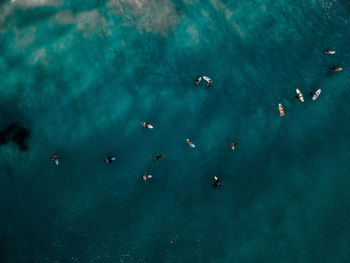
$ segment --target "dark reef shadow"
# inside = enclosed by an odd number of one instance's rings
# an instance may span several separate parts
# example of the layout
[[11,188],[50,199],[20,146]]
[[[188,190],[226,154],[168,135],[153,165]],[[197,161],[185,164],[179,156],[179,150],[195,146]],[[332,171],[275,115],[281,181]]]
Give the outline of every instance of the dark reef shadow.
[[30,131],[27,124],[28,122],[24,120],[22,111],[18,109],[17,105],[16,105],[15,101],[10,101],[4,100],[0,98],[0,115],[1,119],[0,126],[0,147],[11,142],[17,145],[22,152],[28,149],[27,141],[30,134]]
[[14,143],[23,151],[27,150],[27,139],[29,135],[29,130],[24,127],[20,124],[16,123],[12,123],[14,124],[11,124],[6,128],[1,131],[0,132],[0,145],[7,144],[7,143],[12,141]]

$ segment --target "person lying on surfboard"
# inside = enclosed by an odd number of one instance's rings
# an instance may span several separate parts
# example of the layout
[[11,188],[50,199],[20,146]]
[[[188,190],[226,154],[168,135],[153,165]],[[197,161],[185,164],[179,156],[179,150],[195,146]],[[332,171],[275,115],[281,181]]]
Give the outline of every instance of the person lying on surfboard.
[[187,140],[188,145],[192,147],[193,148],[195,148],[195,145],[192,140],[191,140],[187,138],[186,140]]
[[115,159],[116,161],[116,157],[114,157],[108,156],[104,161],[104,162],[108,163],[112,163]]
[[200,82],[202,78],[202,77],[199,76],[199,78],[198,76],[195,82],[195,83],[197,86]]
[[143,180],[146,181],[151,178],[152,178],[152,175],[146,174],[143,176]]
[[282,104],[279,104],[279,110],[281,118],[283,116],[285,116]]
[[57,153],[56,152],[53,156],[52,160],[56,163],[57,166],[59,163],[59,158]]
[[149,129],[153,129],[153,126],[149,123],[145,122],[141,122],[141,126],[142,125],[147,128]]
[[334,72],[338,72],[343,70],[343,68],[336,66],[335,66],[330,69]]
[[297,96],[295,97],[299,99],[300,99],[301,102],[304,102],[304,99],[302,94],[299,89],[296,89]]
[[328,54],[332,55],[336,53],[336,51],[328,50],[326,50],[325,53]]
[[208,87],[212,82],[212,79],[208,78],[210,77],[203,76],[203,79],[208,82],[208,86],[207,84]]
[[321,93],[321,91],[323,90],[319,89],[315,92],[312,92],[311,95],[312,95],[312,99],[313,101],[317,99]]
[[235,149],[237,144],[233,142],[232,142],[231,146],[234,151]]
[[217,187],[221,187],[221,185],[220,181],[217,176],[214,176],[214,179],[215,181],[212,186],[214,189],[217,189]]
[[152,161],[155,162],[163,158],[163,155],[158,155],[160,156],[150,156],[155,159]]

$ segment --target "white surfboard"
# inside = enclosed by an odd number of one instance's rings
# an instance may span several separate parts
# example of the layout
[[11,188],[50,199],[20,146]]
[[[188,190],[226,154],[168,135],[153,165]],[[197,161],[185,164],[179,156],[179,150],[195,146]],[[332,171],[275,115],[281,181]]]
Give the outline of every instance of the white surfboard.
[[318,89],[315,93],[312,98],[312,100],[316,100],[319,96],[321,93],[321,89]]
[[208,82],[208,86],[207,84],[208,87],[210,85],[212,81],[209,77],[203,76],[203,79]]
[[147,180],[152,178],[152,175],[145,174],[143,177],[143,180],[146,181],[147,181]]
[[235,150],[236,145],[233,143],[231,145],[233,150]]
[[60,160],[56,159],[55,162],[55,163],[58,167],[59,164],[59,161]]
[[279,110],[281,118],[283,116],[285,116],[283,107],[281,103],[279,103]]
[[146,127],[146,122],[141,122],[141,126],[142,125],[147,128],[151,129],[155,128],[150,124],[147,126]]
[[336,66],[332,68],[332,71],[335,72],[339,72],[343,70],[343,68],[341,67]]
[[325,53],[328,54],[332,55],[336,53],[336,51],[328,50],[326,50]]
[[301,99],[301,102],[304,102],[304,99],[302,94],[299,89],[296,89],[297,96],[298,94],[299,96],[300,101]]
[[188,144],[192,147],[195,148],[196,146],[192,143],[190,143],[190,139],[186,138],[188,139],[186,139]]

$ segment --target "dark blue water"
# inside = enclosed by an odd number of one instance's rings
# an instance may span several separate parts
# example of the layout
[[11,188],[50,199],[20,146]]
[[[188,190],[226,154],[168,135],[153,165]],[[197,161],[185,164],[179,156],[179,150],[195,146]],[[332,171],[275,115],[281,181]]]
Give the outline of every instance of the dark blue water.
[[[350,224],[348,218],[350,212],[349,111],[350,6],[348,2],[330,0],[260,1],[132,0],[86,1],[17,0],[0,3],[0,199],[0,262],[257,262],[318,262],[350,262]],[[209,88],[203,80],[196,88],[193,82],[198,75],[210,76],[214,81]],[[214,176],[219,176],[222,186],[215,191],[211,186]],[[117,161],[108,165],[102,161],[109,154],[117,155]],[[295,97],[297,87],[303,92],[306,101],[302,104]],[[322,92],[317,101],[312,101],[309,93],[320,88]],[[58,167],[50,160],[56,151],[62,160]],[[328,69],[336,64],[343,67],[343,72],[333,73]],[[156,127],[152,130],[146,129],[139,124],[147,120]],[[284,105],[285,118],[279,118],[278,102]],[[163,154],[163,159],[154,164],[149,156]],[[332,56],[323,54],[324,49],[333,49],[338,52]],[[186,138],[191,138],[197,147],[193,149],[186,144]],[[146,183],[141,179],[146,172],[154,177]],[[230,143],[234,140],[238,145],[233,152]]]

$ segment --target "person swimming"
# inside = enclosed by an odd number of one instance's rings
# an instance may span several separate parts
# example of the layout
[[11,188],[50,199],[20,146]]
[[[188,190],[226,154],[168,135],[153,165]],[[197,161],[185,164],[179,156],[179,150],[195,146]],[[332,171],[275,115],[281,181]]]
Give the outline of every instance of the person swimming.
[[195,83],[197,86],[199,84],[202,78],[200,75],[196,80]]
[[160,156],[150,156],[155,159],[152,161],[155,162],[163,158],[163,155],[158,155]]
[[108,156],[107,157],[104,161],[104,162],[108,163],[112,163],[115,159],[116,161],[116,157],[111,157],[110,155]]
[[214,179],[215,181],[212,186],[214,189],[217,189],[217,187],[221,187],[221,185],[220,181],[217,176],[214,176]]
[[234,151],[235,149],[237,144],[233,142],[232,142],[231,146]]
[[59,158],[57,153],[55,153],[52,158],[52,159],[58,167],[59,164]]
[[326,50],[325,53],[328,54],[332,55],[336,53],[336,51],[328,50]]
[[203,76],[203,79],[208,82],[207,88],[212,82],[212,79],[208,78],[210,77]]
[[141,126],[142,125],[147,128],[149,129],[153,129],[153,126],[149,123],[145,122],[141,122]]
[[336,66],[335,66],[330,69],[334,72],[338,72],[343,70],[343,68]]
[[144,174],[143,179],[145,181],[146,181],[151,178],[152,178],[152,175],[146,174]]

